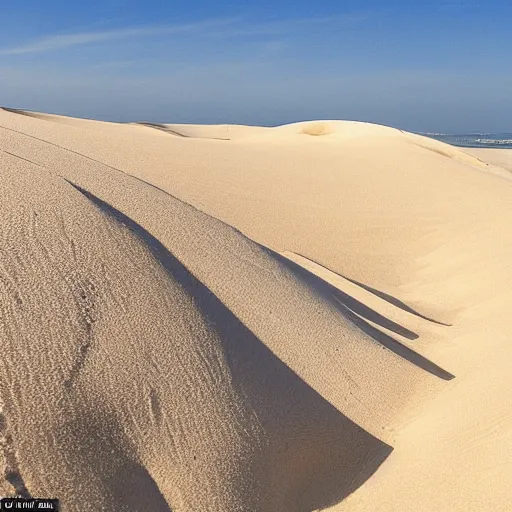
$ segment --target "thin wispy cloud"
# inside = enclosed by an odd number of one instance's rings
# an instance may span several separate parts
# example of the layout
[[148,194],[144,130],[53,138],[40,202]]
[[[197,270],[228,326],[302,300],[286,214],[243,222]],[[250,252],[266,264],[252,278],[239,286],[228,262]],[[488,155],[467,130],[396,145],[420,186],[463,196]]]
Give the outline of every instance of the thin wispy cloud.
[[29,43],[9,48],[0,49],[0,55],[18,55],[36,53],[41,53],[63,49],[71,47],[110,41],[123,40],[137,38],[199,32],[209,30],[219,30],[232,24],[237,20],[231,19],[224,19],[222,20],[213,20],[188,24],[133,27],[105,31],[87,32],[48,36]]
[[343,22],[348,23],[358,22],[366,19],[367,15],[351,15],[341,17],[337,16],[308,19],[298,19],[282,20],[278,22],[269,22],[253,23],[245,22],[240,18],[229,18],[204,21],[186,24],[131,27],[102,31],[81,32],[66,34],[52,35],[24,44],[7,48],[0,48],[0,55],[7,56],[42,53],[66,49],[71,47],[87,45],[111,41],[119,41],[140,38],[147,38],[161,36],[170,36],[184,34],[195,34],[205,37],[209,36],[216,37],[233,38],[241,36],[273,36],[284,35],[293,31],[302,30],[309,31],[328,26],[339,25]]

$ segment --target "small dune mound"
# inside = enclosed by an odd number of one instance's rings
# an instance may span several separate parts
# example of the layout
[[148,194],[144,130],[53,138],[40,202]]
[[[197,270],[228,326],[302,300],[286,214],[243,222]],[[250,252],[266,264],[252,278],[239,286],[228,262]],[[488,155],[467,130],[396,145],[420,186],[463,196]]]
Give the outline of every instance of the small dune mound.
[[323,122],[311,122],[313,123],[308,123],[303,126],[299,133],[314,136],[321,136],[328,135],[334,133],[334,129],[329,123]]
[[329,140],[344,139],[356,139],[372,137],[398,137],[402,135],[400,131],[394,128],[366,122],[334,120],[311,120],[277,126],[266,132],[262,133],[259,138],[264,135],[267,140],[281,140],[285,139],[296,138],[303,141],[302,135],[309,135],[315,137],[330,135]]

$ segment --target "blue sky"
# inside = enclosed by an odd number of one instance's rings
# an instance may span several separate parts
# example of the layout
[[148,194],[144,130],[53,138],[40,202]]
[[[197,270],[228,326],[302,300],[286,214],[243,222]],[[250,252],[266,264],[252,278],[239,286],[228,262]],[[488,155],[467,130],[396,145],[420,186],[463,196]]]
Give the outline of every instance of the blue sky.
[[462,132],[512,132],[512,2],[505,0],[459,0],[406,1],[262,0],[252,3],[230,0],[177,2],[169,0],[90,0],[81,3],[68,0],[3,0],[0,21],[0,105],[116,121],[145,120],[167,122],[242,123],[271,125],[309,119],[353,119],[381,123],[415,131]]

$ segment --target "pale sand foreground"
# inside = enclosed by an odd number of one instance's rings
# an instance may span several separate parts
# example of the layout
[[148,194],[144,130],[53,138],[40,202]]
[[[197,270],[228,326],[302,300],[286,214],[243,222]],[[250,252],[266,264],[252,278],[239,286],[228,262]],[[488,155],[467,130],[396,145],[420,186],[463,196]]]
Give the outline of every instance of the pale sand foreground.
[[327,508],[333,511],[508,511],[512,500],[512,319],[512,182],[505,164],[510,153],[465,152],[439,142],[380,126],[351,122],[309,122],[275,128],[105,123],[0,109],[0,323],[1,463],[5,470],[0,493],[60,497],[65,511],[188,511],[307,512]]

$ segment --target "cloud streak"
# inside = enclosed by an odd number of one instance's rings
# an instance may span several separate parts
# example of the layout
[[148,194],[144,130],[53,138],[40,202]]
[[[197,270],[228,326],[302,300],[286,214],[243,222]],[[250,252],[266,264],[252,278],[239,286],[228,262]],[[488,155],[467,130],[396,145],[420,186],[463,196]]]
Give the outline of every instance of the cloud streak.
[[133,38],[150,37],[166,35],[175,35],[189,33],[195,33],[210,30],[219,30],[232,24],[237,20],[231,19],[222,19],[188,24],[151,26],[125,28],[106,31],[86,32],[82,32],[71,34],[56,35],[48,36],[27,44],[4,49],[0,49],[0,55],[9,56],[49,52],[68,48],[81,45],[85,45],[109,41],[124,40]]
[[186,24],[131,27],[102,31],[81,32],[57,35],[51,35],[29,43],[7,48],[0,48],[0,56],[14,56],[28,54],[35,54],[61,50],[77,46],[113,41],[119,41],[138,38],[148,38],[162,36],[170,36],[184,34],[196,34],[202,37],[206,36],[230,38],[253,36],[269,37],[283,35],[295,31],[302,31],[306,32],[324,28],[328,26],[335,27],[360,22],[368,17],[364,15],[348,15],[342,17],[338,16],[308,19],[292,19],[275,22],[245,23],[241,18],[229,18],[204,21]]

